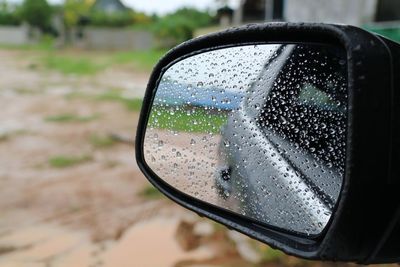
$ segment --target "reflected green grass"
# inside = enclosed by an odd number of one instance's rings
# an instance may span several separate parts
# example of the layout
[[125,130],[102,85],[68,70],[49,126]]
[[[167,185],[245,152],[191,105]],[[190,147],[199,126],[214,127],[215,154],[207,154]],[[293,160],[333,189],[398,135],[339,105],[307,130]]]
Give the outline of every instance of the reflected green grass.
[[179,106],[168,108],[154,105],[149,120],[148,127],[172,130],[177,131],[188,132],[211,133],[215,134],[220,132],[221,128],[227,121],[227,112],[223,111],[218,112],[206,110],[207,109],[201,107]]

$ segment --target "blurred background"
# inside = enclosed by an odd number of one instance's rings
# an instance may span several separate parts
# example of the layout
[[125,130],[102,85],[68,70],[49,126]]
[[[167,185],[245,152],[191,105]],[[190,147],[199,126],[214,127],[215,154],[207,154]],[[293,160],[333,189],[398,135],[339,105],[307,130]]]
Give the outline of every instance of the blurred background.
[[233,26],[254,22],[285,21],[305,21],[353,24],[400,41],[400,0],[238,0],[234,1],[214,0],[64,0],[0,0],[0,158],[0,266],[41,266],[45,267],[72,266],[149,266],[153,267],[214,266],[317,266],[342,264],[314,262],[293,258],[184,210],[165,198],[146,181],[136,165],[134,155],[134,137],[143,95],[152,67],[168,49],[188,39]]

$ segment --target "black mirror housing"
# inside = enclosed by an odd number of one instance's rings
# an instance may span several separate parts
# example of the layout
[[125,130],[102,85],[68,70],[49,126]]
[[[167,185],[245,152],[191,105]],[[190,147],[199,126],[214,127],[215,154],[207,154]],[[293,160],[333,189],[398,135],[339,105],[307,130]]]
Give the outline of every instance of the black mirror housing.
[[[205,36],[183,43],[166,54],[154,69],[149,81],[140,117],[136,140],[136,156],[139,167],[153,185],[168,197],[182,206],[249,236],[292,255],[308,259],[357,262],[365,264],[400,262],[400,203],[398,195],[398,188],[400,184],[400,150],[400,81],[400,45],[385,38],[352,26],[321,24],[272,23],[249,25]],[[162,75],[174,63],[190,56],[219,48],[270,43],[319,43],[336,45],[346,50],[348,73],[348,119],[346,143],[346,162],[344,179],[339,199],[329,223],[324,232],[316,237],[306,237],[298,236],[260,225],[241,216],[189,196],[177,190],[160,179],[146,163],[143,150],[146,127],[156,91]]]

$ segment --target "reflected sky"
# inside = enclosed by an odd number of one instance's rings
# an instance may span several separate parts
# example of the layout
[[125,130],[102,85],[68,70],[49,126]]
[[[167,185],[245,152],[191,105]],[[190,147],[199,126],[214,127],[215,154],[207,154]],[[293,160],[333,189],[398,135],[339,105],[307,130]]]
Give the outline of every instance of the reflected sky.
[[168,69],[159,85],[155,100],[155,104],[185,105],[204,106],[226,110],[237,109],[244,98],[246,90],[254,83],[265,64],[280,45],[254,45],[256,46],[237,47],[229,48],[230,55],[226,55],[226,50],[221,49],[200,54],[187,58],[172,66]]

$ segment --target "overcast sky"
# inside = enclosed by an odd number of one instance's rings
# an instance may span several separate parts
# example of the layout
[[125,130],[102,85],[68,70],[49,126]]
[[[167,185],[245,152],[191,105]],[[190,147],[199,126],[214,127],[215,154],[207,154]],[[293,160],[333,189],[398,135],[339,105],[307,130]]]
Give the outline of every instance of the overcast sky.
[[[187,6],[196,7],[200,9],[206,9],[208,8],[215,9],[217,0],[120,0],[125,4],[131,7],[136,10],[141,11],[148,13],[153,13],[164,14],[175,10],[180,7]],[[53,3],[61,3],[65,0],[48,0],[48,2]],[[20,2],[23,0],[8,0],[11,2]],[[231,0],[232,2],[236,2],[238,0]]]
[[[136,10],[144,11],[148,13],[153,13],[155,12],[161,14],[176,10],[178,8],[184,6],[193,6],[202,9],[206,9],[211,7],[215,7],[215,0],[122,0],[122,2]],[[56,1],[58,0],[53,0]]]

